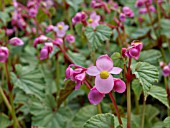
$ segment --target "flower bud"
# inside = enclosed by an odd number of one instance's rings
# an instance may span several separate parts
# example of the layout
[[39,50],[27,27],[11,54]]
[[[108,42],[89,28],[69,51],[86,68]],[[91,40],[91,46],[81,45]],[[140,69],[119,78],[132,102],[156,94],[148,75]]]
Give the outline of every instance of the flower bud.
[[127,16],[131,18],[134,17],[134,13],[133,12],[130,8],[125,6],[124,8],[123,6],[123,13]]
[[115,92],[122,93],[126,90],[126,84],[125,84],[123,80],[122,82],[122,80],[118,78],[114,78],[114,85],[113,89]]
[[45,43],[45,45],[42,49],[40,53],[40,60],[42,60],[47,59],[50,53],[52,52],[53,48],[53,44],[51,43]]
[[1,46],[0,49],[0,62],[2,63],[6,62],[7,58],[8,60],[9,52],[7,47],[5,47]]
[[126,48],[122,48],[121,52],[123,57],[126,58],[127,56],[126,57],[125,53],[127,49]]
[[63,44],[63,39],[61,38],[56,38],[56,39],[53,43],[54,45],[59,46]]
[[9,40],[9,44],[13,45],[14,46],[20,46],[24,45],[24,42],[20,39],[17,37],[15,37]]
[[34,40],[34,46],[35,48],[38,44],[43,43],[48,40],[48,37],[47,37],[43,35],[42,35],[38,37]]
[[126,18],[126,15],[123,13],[122,12],[119,16],[119,18],[121,22],[125,22]]
[[66,41],[68,41],[70,43],[74,43],[75,41],[75,37],[72,35],[70,34],[66,36]]
[[162,71],[163,76],[169,76],[170,74],[170,70],[169,66],[165,66],[163,69],[163,73]]
[[54,27],[53,25],[49,25],[46,29],[46,32],[50,32],[53,31]]

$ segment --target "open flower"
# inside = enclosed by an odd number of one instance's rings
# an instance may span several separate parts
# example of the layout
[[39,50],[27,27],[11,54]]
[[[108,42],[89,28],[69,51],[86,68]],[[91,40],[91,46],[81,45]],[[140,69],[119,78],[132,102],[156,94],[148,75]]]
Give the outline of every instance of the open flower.
[[110,74],[121,74],[119,73],[123,70],[121,68],[117,67],[113,67],[113,62],[110,57],[106,54],[107,55],[103,55],[98,58],[96,62],[96,66],[92,66],[87,69],[86,73],[91,76],[96,76],[95,81],[95,85],[97,90],[101,93],[107,94],[108,93],[113,89],[114,85],[114,80],[112,75]]
[[53,30],[56,32],[58,37],[64,37],[66,33],[67,29],[68,31],[69,26],[67,24],[66,26],[64,22],[60,22],[56,24],[58,25],[56,26],[55,26]]
[[94,28],[95,28],[98,24],[99,26],[100,16],[95,13],[97,12],[93,12],[90,14],[90,18],[88,20],[88,26],[90,26]]
[[14,46],[20,46],[24,45],[24,43],[21,39],[17,37],[14,37],[9,40],[9,44],[13,45]]
[[[85,72],[87,69],[81,66],[76,65],[74,64],[70,64],[66,70],[66,76],[65,80],[70,79],[73,81],[75,81],[77,85],[75,86],[75,90],[79,89],[84,80],[85,80],[86,74]],[[72,67],[76,68],[74,69],[70,67]]]
[[6,47],[1,46],[0,49],[0,62],[2,62],[2,63],[6,62],[7,59],[9,54],[8,48]]
[[126,57],[133,58],[135,58],[137,61],[140,55],[140,53],[143,47],[143,43],[139,41],[135,41],[133,42],[132,42],[130,47],[126,49],[125,53],[124,53]]

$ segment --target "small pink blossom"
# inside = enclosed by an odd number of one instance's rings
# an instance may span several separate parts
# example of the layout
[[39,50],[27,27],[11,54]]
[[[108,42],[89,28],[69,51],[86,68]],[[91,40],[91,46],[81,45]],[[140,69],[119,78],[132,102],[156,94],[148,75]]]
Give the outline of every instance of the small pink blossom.
[[69,34],[70,35],[67,35],[65,39],[67,40],[65,41],[68,41],[70,43],[74,43],[75,41],[75,37],[73,35]]
[[129,7],[125,6],[124,8],[123,6],[123,13],[127,16],[131,18],[134,17],[134,13],[133,12]]
[[165,66],[164,67],[162,72],[163,76],[169,76],[170,74],[170,64]]
[[96,76],[95,81],[95,86],[97,90],[101,93],[107,94],[108,93],[113,89],[114,85],[114,80],[112,75],[110,74],[121,74],[119,73],[123,70],[121,68],[117,67],[113,67],[113,62],[110,57],[106,54],[107,55],[103,55],[98,58],[96,62],[96,66],[92,66],[87,69],[86,73],[91,76]]
[[53,44],[51,43],[45,43],[45,45],[42,49],[40,53],[40,60],[42,60],[47,59],[50,53],[52,52],[53,48]]
[[62,37],[61,38],[65,36],[67,29],[68,31],[69,26],[67,24],[66,26],[64,22],[60,22],[56,24],[58,25],[56,26],[54,26],[54,31],[56,32],[58,37]]
[[9,52],[7,47],[6,47],[0,46],[0,62],[2,63],[6,62],[7,58],[8,60]]
[[155,7],[152,5],[150,6],[149,7],[149,11],[155,13],[156,11]]
[[53,31],[54,27],[53,25],[50,25],[46,27],[46,32],[50,32]]
[[89,98],[90,103],[96,105],[102,101],[105,95],[106,94],[101,93],[97,90],[95,86],[90,90],[90,91],[88,95],[88,100]]
[[99,25],[100,17],[100,15],[97,15],[96,12],[92,12],[90,15],[90,19],[89,17],[87,24],[88,22],[88,26],[90,26],[94,28],[96,28],[97,25]]
[[137,0],[135,6],[139,8],[143,6],[145,2],[144,0]]
[[125,84],[123,80],[122,82],[122,80],[118,78],[114,78],[114,85],[113,89],[115,92],[122,93],[126,90],[126,84]]
[[[79,89],[81,85],[84,81],[86,76],[86,73],[85,73],[87,69],[81,66],[76,65],[74,64],[70,64],[66,70],[65,75],[66,73],[66,77],[65,80],[70,79],[73,81],[76,81],[74,82],[78,85],[75,86],[75,90]],[[74,69],[70,67],[72,67],[76,68]]]
[[143,43],[139,41],[135,41],[137,42],[132,42],[130,47],[128,47],[125,53],[126,57],[131,58],[135,58],[137,61],[140,55],[140,53],[143,47]]
[[146,14],[148,12],[147,9],[148,8],[142,8],[139,10],[139,14]]
[[81,22],[87,18],[87,16],[85,12],[78,12],[72,19],[73,26],[74,25],[78,23]]
[[9,44],[13,45],[14,46],[20,46],[24,45],[24,43],[21,39],[17,37],[14,37],[9,40]]
[[39,44],[43,43],[48,40],[48,36],[47,38],[45,35],[41,35],[35,39],[34,42],[34,47],[35,47]]
[[124,13],[120,13],[119,18],[121,22],[125,22],[126,18],[126,15]]
[[11,36],[14,32],[14,30],[12,29],[6,29],[6,35]]
[[63,44],[63,39],[61,38],[56,38],[55,42],[54,40],[53,43],[54,45],[59,46]]

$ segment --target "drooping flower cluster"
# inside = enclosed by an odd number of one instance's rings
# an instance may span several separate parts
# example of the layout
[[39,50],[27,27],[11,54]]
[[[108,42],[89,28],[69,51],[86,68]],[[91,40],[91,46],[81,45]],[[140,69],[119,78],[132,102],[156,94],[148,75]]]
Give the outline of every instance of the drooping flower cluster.
[[[76,82],[77,84],[76,89],[78,89],[80,85],[80,82],[81,82],[82,83],[85,79],[85,75],[86,73],[91,76],[95,76],[95,84],[93,88],[92,87],[88,95],[89,100],[91,104],[96,104],[100,103],[105,95],[106,94],[110,93],[113,89],[115,92],[122,93],[125,91],[126,87],[125,83],[120,79],[119,78],[115,78],[110,74],[120,74],[122,70],[121,68],[113,66],[113,62],[109,56],[107,55],[103,55],[99,57],[96,62],[96,66],[92,66],[88,68],[87,69],[80,66],[73,65],[73,64],[69,66],[66,71],[66,79],[70,78],[71,80]],[[75,68],[75,70],[73,70],[70,66],[74,66]],[[81,81],[79,82],[77,81]]]
[[132,45],[127,48],[122,48],[122,53],[123,57],[133,58],[137,60],[138,60],[138,59],[140,55],[140,53],[143,47],[143,43],[139,41],[134,41],[130,44]]
[[129,7],[125,6],[124,8],[123,6],[122,13],[120,13],[119,18],[121,22],[125,22],[126,18],[127,17],[131,18],[134,17],[134,13],[133,12]]
[[40,3],[40,1],[36,0],[29,0],[27,4],[28,11],[28,15],[33,18],[37,16],[35,15],[37,15]]
[[75,90],[79,89],[81,85],[84,81],[86,76],[86,73],[85,73],[87,69],[81,66],[76,65],[74,64],[70,64],[66,70],[66,79],[64,80],[70,79],[76,83]]
[[78,23],[83,22],[85,21],[87,17],[85,12],[81,11],[83,12],[78,12],[72,19],[73,26],[74,25]]

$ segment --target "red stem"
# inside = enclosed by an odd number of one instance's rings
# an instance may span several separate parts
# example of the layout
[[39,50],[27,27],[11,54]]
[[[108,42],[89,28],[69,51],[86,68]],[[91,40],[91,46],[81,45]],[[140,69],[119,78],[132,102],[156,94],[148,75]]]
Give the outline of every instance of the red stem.
[[110,92],[109,95],[114,107],[115,108],[118,119],[120,126],[122,126],[122,122],[119,111],[118,112],[118,108],[115,100],[112,94],[112,92]]

